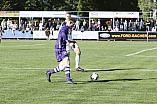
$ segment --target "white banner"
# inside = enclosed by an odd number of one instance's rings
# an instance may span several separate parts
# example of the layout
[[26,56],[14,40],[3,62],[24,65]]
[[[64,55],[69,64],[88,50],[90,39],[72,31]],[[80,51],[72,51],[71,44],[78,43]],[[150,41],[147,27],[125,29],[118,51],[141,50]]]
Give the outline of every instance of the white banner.
[[98,39],[98,31],[83,31],[85,32],[77,31],[73,31],[72,34],[73,39]]
[[114,16],[114,12],[89,12],[89,17],[92,18],[113,18]]
[[115,18],[139,18],[139,12],[115,12],[114,17]]
[[[98,31],[83,31],[85,32],[77,31],[73,31],[72,34],[73,39],[98,39]],[[45,35],[45,31],[33,31],[33,39],[47,39],[47,36]],[[51,39],[57,39],[58,37],[58,31],[53,31],[53,35],[52,32],[52,30],[49,37]]]

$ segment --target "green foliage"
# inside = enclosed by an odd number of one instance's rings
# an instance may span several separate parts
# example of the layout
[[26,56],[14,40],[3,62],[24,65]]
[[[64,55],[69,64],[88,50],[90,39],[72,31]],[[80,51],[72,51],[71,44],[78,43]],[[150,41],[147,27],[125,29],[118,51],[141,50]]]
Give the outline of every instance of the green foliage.
[[137,0],[45,0],[45,2],[42,1],[44,0],[2,0],[0,6],[0,8],[2,11],[7,10],[19,11],[23,10],[44,11],[53,11],[51,10],[60,11],[118,11],[116,10],[121,11],[138,11],[137,2]]
[[149,12],[152,12],[154,11],[155,8],[156,10],[157,4],[151,0],[138,0],[138,6],[142,12],[147,12],[149,13],[143,13],[143,17],[148,17],[150,15]]
[[90,10],[95,11],[105,11],[103,10],[108,11],[112,11],[110,10],[115,11],[138,11],[137,2],[137,0],[100,0],[96,1],[96,0],[95,1],[91,0],[79,0],[78,6],[77,7],[78,11],[84,11],[82,10],[92,11]]
[[12,7],[11,6],[11,2],[12,4],[11,0],[2,0],[0,4],[0,9],[1,11],[12,10],[14,8]]
[[154,10],[152,9],[155,9],[156,2],[155,4],[153,1],[149,0],[138,0],[138,5],[141,11],[142,9],[142,12],[149,12]]
[[57,8],[57,10],[68,11],[76,11],[76,10],[78,3],[79,0],[62,0],[62,3],[60,3],[60,6],[56,6]]

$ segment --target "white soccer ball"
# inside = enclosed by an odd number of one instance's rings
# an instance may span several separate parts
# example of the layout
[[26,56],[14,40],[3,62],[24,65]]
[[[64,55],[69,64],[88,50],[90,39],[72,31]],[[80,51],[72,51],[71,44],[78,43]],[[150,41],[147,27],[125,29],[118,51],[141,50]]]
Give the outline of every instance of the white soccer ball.
[[97,73],[92,73],[90,77],[92,81],[93,80],[98,80],[99,76]]

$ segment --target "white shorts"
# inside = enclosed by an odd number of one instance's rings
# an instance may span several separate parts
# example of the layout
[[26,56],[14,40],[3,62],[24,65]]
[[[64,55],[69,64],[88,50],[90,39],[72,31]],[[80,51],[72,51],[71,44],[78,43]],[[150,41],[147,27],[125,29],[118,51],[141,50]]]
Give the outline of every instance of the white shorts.
[[[73,48],[68,44],[66,44],[66,50],[68,54],[70,51],[70,49],[74,50],[74,48]],[[78,48],[79,47],[77,43],[75,43],[75,48]]]

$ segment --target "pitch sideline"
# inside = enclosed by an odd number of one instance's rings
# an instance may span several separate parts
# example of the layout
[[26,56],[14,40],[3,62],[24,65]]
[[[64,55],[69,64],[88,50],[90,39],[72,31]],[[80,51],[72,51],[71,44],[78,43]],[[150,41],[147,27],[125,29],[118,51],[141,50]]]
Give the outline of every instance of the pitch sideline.
[[127,56],[131,56],[142,53],[143,52],[153,50],[157,49],[157,48],[150,48],[152,49],[148,49],[144,50],[134,53],[126,55]]

